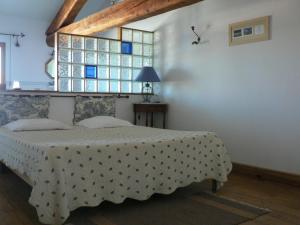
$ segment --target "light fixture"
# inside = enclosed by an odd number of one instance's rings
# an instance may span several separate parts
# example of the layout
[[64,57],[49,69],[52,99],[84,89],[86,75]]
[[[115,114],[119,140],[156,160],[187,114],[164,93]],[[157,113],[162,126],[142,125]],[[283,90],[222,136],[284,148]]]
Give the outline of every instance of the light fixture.
[[26,36],[22,33],[21,33],[17,35],[13,35],[14,38],[16,38],[15,46],[18,47],[20,47],[19,39],[24,37]]
[[143,68],[136,79],[135,80],[135,81],[144,82],[146,82],[145,83],[142,88],[142,92],[144,100],[144,102],[145,102],[149,103],[151,100],[151,96],[153,88],[151,84],[151,83],[156,82],[160,82],[160,80],[156,72],[153,67],[143,67]]
[[201,38],[199,34],[195,31],[195,27],[193,25],[191,28],[193,32],[197,38],[197,40],[192,42],[192,45],[196,45],[200,44],[201,40]]
[[15,45],[16,47],[20,47],[19,38],[17,36],[16,39]]
[[20,47],[20,38],[24,38],[25,36],[25,34],[23,33],[18,34],[12,33],[0,33],[0,35],[11,36],[13,38],[15,38],[15,45],[16,47]]

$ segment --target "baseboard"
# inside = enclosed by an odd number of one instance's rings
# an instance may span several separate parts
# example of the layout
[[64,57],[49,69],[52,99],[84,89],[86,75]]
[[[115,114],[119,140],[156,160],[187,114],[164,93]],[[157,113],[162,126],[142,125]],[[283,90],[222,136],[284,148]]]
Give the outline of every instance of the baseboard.
[[246,175],[254,177],[261,179],[273,181],[287,184],[300,187],[300,175],[289,173],[277,171],[272,170],[253,166],[246,165],[238,163],[233,163],[233,168],[232,172],[235,173]]

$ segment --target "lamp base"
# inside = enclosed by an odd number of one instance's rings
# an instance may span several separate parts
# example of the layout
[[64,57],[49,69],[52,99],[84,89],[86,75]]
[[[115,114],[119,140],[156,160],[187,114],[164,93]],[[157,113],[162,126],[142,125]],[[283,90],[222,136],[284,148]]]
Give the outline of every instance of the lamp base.
[[142,89],[143,97],[143,102],[146,103],[150,103],[151,101],[151,97],[152,97],[149,93],[149,91],[152,92],[152,87],[150,83],[148,82],[146,83],[145,84]]
[[151,101],[151,97],[153,96],[149,95],[143,95],[143,103],[150,103]]

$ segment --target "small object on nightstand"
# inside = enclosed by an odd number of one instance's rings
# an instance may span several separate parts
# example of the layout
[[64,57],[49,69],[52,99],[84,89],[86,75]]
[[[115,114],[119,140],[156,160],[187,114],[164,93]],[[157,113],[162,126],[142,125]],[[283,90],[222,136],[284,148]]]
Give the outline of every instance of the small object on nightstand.
[[151,97],[153,90],[151,83],[156,82],[160,82],[160,80],[156,72],[153,67],[143,67],[143,68],[136,79],[135,80],[135,81],[144,82],[146,82],[145,83],[142,88],[142,92],[145,104],[146,103],[150,103],[151,101]]
[[13,81],[13,84],[12,89],[15,90],[21,90],[20,83],[19,81]]
[[134,123],[136,126],[137,122],[137,113],[146,113],[146,126],[150,125],[149,124],[148,115],[148,113],[151,113],[151,127],[155,126],[154,125],[154,113],[163,113],[163,127],[165,130],[166,126],[166,114],[168,109],[168,105],[164,103],[137,103],[135,104],[134,105]]

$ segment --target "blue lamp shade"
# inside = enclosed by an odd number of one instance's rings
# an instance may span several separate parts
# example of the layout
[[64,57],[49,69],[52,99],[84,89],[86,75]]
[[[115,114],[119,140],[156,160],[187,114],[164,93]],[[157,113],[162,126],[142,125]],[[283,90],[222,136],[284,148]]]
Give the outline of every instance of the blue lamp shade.
[[85,65],[85,78],[93,79],[97,79],[97,66],[89,65]]
[[136,79],[135,80],[135,81],[144,82],[160,82],[160,80],[156,72],[153,67],[143,67],[143,68]]

